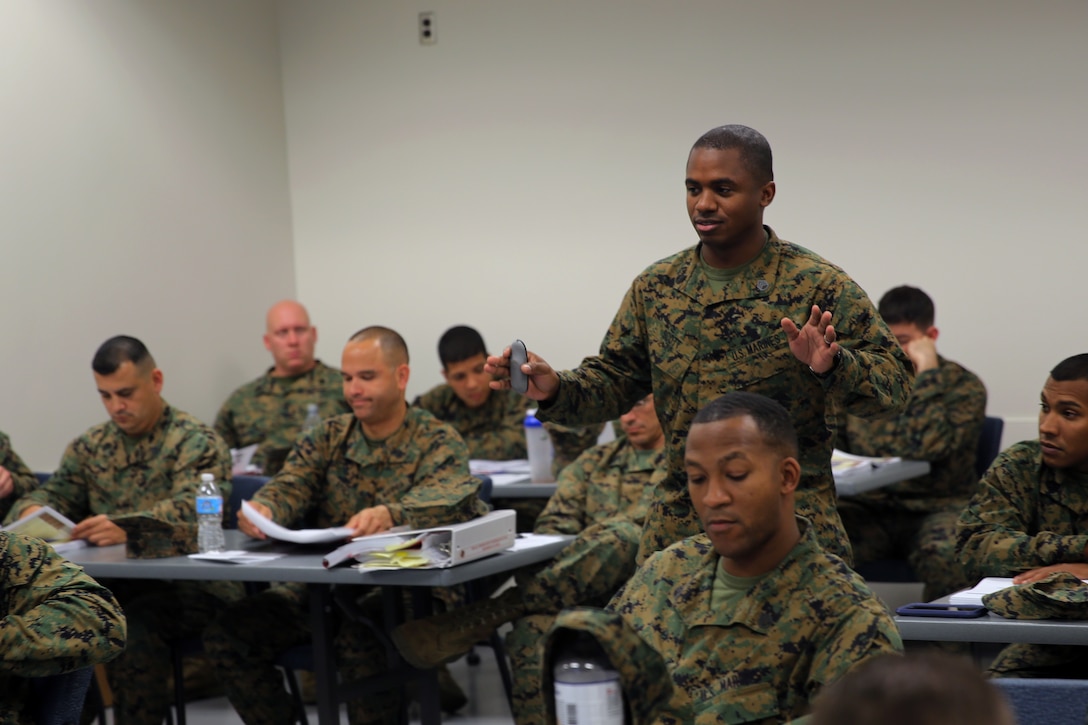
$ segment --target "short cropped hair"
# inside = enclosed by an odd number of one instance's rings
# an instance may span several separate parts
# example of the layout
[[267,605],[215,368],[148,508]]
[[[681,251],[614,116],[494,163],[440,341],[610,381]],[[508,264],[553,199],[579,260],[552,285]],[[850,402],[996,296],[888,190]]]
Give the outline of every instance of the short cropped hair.
[[112,375],[125,362],[130,362],[143,372],[149,371],[155,367],[155,362],[145,345],[138,339],[130,336],[121,335],[110,338],[97,349],[92,361],[92,370],[99,375]]
[[1088,353],[1077,355],[1067,358],[1054,367],[1050,373],[1050,377],[1056,381],[1067,381],[1088,380]]
[[481,335],[477,330],[468,326],[460,325],[449,328],[440,338],[438,344],[438,354],[444,370],[450,365],[472,358],[480,354],[487,355],[487,348]]
[[749,416],[754,420],[767,445],[780,451],[787,457],[799,457],[799,448],[797,435],[788,411],[779,403],[762,395],[741,391],[732,391],[710,402],[697,413],[692,421],[692,425],[714,422],[739,417]]
[[878,311],[886,324],[913,324],[924,331],[933,325],[935,318],[935,309],[933,301],[925,292],[918,288],[906,285],[902,285],[889,290],[883,295],[878,304]]
[[734,124],[717,127],[705,133],[693,144],[692,150],[699,148],[706,148],[718,150],[735,149],[739,152],[742,162],[758,183],[762,185],[774,180],[772,153],[768,140],[758,131],[744,125]]
[[1001,694],[968,659],[941,653],[920,653],[904,655],[886,654],[866,660],[818,695],[813,704],[811,725],[946,725],[1013,725],[1014,719]]
[[401,335],[392,329],[381,326],[369,326],[359,330],[350,337],[348,342],[362,342],[370,340],[377,340],[386,360],[394,367],[401,364],[407,364],[409,360],[409,355],[406,343]]

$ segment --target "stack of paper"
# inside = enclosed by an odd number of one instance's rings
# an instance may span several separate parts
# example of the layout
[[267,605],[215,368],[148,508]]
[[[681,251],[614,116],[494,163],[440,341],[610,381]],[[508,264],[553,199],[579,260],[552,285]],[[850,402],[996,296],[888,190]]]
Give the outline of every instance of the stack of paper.
[[48,506],[42,506],[38,510],[25,518],[17,520],[6,526],[2,530],[25,535],[40,539],[50,543],[70,542],[75,523],[54,509]]
[[515,474],[529,474],[531,470],[527,459],[518,459],[502,461],[479,459],[472,459],[470,462],[470,473],[474,475]]
[[832,453],[831,462],[832,471],[835,478],[839,479],[845,476],[858,475],[879,467],[886,464],[900,461],[900,457],[868,457],[851,454],[834,448]]
[[1012,578],[992,577],[985,577],[975,587],[957,592],[949,596],[949,603],[956,605],[983,605],[982,599],[984,595],[996,592],[1014,586]]

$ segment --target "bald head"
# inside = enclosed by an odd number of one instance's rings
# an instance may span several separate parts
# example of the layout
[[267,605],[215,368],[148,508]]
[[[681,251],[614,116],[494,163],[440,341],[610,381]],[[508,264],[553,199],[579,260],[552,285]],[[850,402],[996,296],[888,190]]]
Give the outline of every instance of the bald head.
[[290,300],[284,300],[272,305],[266,316],[266,332],[264,336],[264,345],[272,354],[274,361],[272,375],[276,377],[294,377],[308,372],[315,366],[314,349],[317,337],[317,329],[311,325],[307,311],[300,303]]
[[409,356],[407,346],[401,335],[392,329],[380,326],[369,326],[358,331],[349,338],[348,344],[370,341],[376,341],[381,349],[384,358],[390,368],[409,363]]

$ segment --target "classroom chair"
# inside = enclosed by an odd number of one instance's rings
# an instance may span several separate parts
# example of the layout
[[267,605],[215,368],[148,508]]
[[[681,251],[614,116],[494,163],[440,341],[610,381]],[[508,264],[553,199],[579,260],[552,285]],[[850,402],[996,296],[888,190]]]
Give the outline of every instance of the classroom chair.
[[1088,714],[1088,681],[1044,678],[996,678],[990,680],[1004,695],[1013,709],[1017,722],[1027,725],[1041,724],[1050,725],[1084,725]]
[[983,476],[1000,451],[1001,441],[1004,423],[1002,418],[998,417],[986,416],[983,425],[976,454],[976,472],[979,478]]
[[94,666],[88,666],[70,672],[48,676],[32,678],[30,684],[32,702],[31,706],[33,722],[37,725],[79,725],[81,713],[94,673]]
[[[918,581],[916,574],[906,559],[884,559],[857,566],[857,571],[868,581],[890,583],[909,583]],[[986,416],[981,431],[976,454],[975,469],[978,476],[982,477],[999,452],[1004,423],[1001,417]]]

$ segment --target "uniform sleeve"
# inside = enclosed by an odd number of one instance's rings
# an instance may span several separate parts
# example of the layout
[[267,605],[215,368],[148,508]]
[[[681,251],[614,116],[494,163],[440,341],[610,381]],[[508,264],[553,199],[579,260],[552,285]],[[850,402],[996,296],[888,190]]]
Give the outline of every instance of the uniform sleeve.
[[[253,500],[270,507],[272,520],[281,525],[290,527],[299,523],[307,513],[322,491],[330,456],[340,431],[335,427],[335,420],[328,419],[319,426],[301,435],[289,454],[282,469],[254,495]],[[343,522],[348,521],[354,512],[344,512]]]
[[969,456],[973,462],[986,406],[986,390],[980,380],[972,375],[955,376],[952,370],[937,368],[920,373],[915,380],[912,394],[905,411],[895,419],[895,427],[887,432],[887,454],[916,460],[939,461],[958,455]]
[[[586,357],[576,370],[559,372],[560,386],[556,399],[541,405],[539,417],[543,420],[559,422],[570,425],[600,423],[618,418],[629,410],[632,404],[652,391],[651,371],[641,287],[638,280],[629,288],[602,342],[598,356]],[[581,419],[577,411],[588,411],[593,419]]]
[[11,474],[13,483],[13,490],[6,502],[0,500],[0,511],[4,510],[6,505],[31,492],[38,486],[38,481],[34,474],[11,447],[9,438],[4,434],[0,432],[0,466],[7,470]]
[[842,357],[837,369],[821,381],[835,410],[863,417],[881,416],[901,412],[907,405],[912,390],[913,366],[866,295],[850,278],[843,274],[838,288],[825,299],[815,301],[824,310],[832,310],[832,325],[840,341]]
[[69,444],[61,460],[60,466],[48,480],[15,502],[8,514],[6,522],[17,519],[22,511],[31,506],[50,506],[68,518],[78,523],[86,516],[89,506],[87,493],[88,489],[84,474],[83,455],[87,453],[90,447],[85,439],[81,437]]
[[559,473],[556,491],[550,498],[534,526],[534,532],[544,534],[562,534],[577,535],[586,527],[586,504],[591,478],[599,462],[598,457],[593,449],[585,452]]
[[6,614],[0,624],[0,671],[22,677],[35,677],[61,673],[113,659],[125,648],[126,624],[123,612],[111,593],[77,567],[56,554],[51,547],[35,539],[0,533],[0,556]]
[[201,473],[212,473],[215,477],[216,483],[224,502],[229,500],[231,488],[231,458],[228,448],[221,437],[205,426],[191,429],[177,447],[178,453],[171,470],[165,472],[171,483],[171,495],[157,501],[147,509],[130,512],[149,516],[170,523],[192,523],[196,521],[195,504],[196,495],[201,481]]
[[235,397],[233,393],[229,399],[222,405],[218,412],[213,426],[215,430],[222,438],[229,448],[236,448],[240,447],[240,439],[234,424],[233,404]]
[[583,453],[595,445],[604,427],[604,423],[588,426],[570,427],[547,422],[545,426],[553,445],[554,455],[552,468],[553,475],[557,475]]
[[871,601],[857,606],[851,616],[841,616],[830,630],[825,630],[826,636],[820,644],[809,675],[807,696],[811,700],[823,688],[834,682],[861,663],[876,656],[903,652],[903,643],[893,619],[878,601]]
[[1058,522],[1040,521],[1040,474],[1038,465],[1024,444],[1018,444],[1003,452],[983,477],[975,494],[960,516],[957,527],[957,542],[960,559],[968,575],[974,578],[989,576],[1007,576],[1051,564],[1084,561],[1084,550],[1088,543],[1087,535],[1063,535],[1054,531],[1062,529]]
[[452,427],[443,424],[429,429],[427,434],[419,436],[420,454],[413,479],[415,484],[396,502],[381,501],[388,509],[395,525],[406,524],[413,528],[423,528],[467,521],[487,512],[487,507],[478,498],[479,480],[469,474],[469,453],[465,443]]

